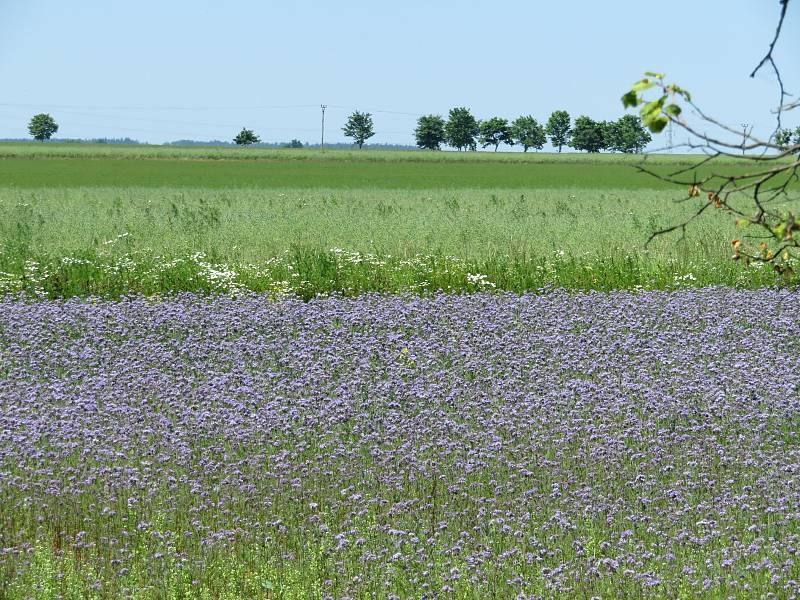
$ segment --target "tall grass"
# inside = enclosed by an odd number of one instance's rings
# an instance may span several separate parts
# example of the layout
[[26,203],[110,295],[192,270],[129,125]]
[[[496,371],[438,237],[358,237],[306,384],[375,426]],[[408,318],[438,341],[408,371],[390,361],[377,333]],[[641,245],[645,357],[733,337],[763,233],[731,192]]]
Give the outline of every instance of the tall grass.
[[663,289],[685,285],[725,285],[753,287],[784,282],[767,269],[744,267],[730,260],[730,240],[740,234],[725,216],[717,215],[691,229],[687,239],[662,238],[645,247],[650,231],[685,217],[694,207],[670,202],[671,195],[665,192],[560,190],[514,191],[419,191],[337,190],[229,191],[112,188],[78,190],[0,191],[0,291],[23,291],[50,296],[97,295],[115,297],[135,292],[147,295],[184,291],[231,292],[251,290],[308,297],[328,293],[470,291],[486,288],[519,292],[553,286],[576,289]]
[[698,203],[673,203],[673,193],[652,191],[559,189],[393,191],[364,189],[342,190],[307,190],[299,189],[230,191],[130,188],[27,190],[0,189],[0,238],[7,244],[23,244],[37,254],[66,255],[87,250],[121,253],[147,249],[159,254],[192,251],[214,252],[224,261],[263,261],[296,244],[393,255],[446,254],[469,258],[521,253],[542,255],[561,250],[573,254],[635,253],[657,258],[684,257],[717,258],[728,253],[731,236],[741,235],[726,216],[713,214],[690,229],[686,240],[677,244],[676,238],[660,239],[645,249],[644,244],[651,231],[689,216]]

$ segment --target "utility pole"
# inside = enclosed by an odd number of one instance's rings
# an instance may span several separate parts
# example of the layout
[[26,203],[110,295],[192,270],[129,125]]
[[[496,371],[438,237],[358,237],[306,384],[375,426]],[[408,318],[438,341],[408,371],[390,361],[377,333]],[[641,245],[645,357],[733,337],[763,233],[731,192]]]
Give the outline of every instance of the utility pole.
[[669,153],[673,153],[673,121],[670,119],[668,126],[668,139]]
[[746,123],[741,123],[743,130],[742,155],[746,154],[745,153],[745,149],[746,141],[748,136],[747,129],[750,125]]
[[327,105],[322,104],[321,107],[322,118],[321,125],[321,150],[325,151],[324,150],[324,143],[325,121],[325,112]]

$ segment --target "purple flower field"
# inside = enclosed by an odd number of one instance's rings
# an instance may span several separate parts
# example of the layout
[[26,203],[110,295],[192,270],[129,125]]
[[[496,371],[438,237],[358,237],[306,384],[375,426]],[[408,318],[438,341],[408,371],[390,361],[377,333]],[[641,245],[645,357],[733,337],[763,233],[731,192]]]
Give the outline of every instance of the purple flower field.
[[0,597],[196,598],[696,598],[797,597],[800,572],[800,294],[787,290],[741,291],[713,288],[675,292],[436,296],[376,296],[276,302],[254,295],[236,299],[185,295],[167,300],[32,301],[24,298],[0,298]]

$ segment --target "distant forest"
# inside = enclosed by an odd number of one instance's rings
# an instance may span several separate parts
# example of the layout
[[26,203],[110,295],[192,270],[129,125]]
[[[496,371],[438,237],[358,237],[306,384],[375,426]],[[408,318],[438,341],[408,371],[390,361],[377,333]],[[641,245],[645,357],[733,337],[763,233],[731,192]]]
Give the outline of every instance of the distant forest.
[[[75,143],[98,144],[143,145],[150,145],[145,142],[125,137],[127,138],[105,138],[87,139],[53,138],[43,143]],[[205,146],[228,147],[238,147],[235,143],[219,140],[204,141],[200,140],[177,140],[170,142],[166,142],[160,145],[171,146]],[[364,147],[373,150],[420,150],[416,145],[388,144],[365,144]],[[276,143],[258,142],[247,147],[254,148],[283,148],[298,147],[290,142]],[[354,143],[326,143],[324,148],[337,149],[353,149]],[[33,143],[30,138],[1,138],[0,142],[28,142]],[[320,143],[302,143],[302,148],[320,148]]]
[[[230,142],[218,140],[205,141],[187,140],[176,140],[178,141],[164,143],[163,145],[176,146],[212,146],[239,147],[234,142]],[[364,147],[374,150],[420,150],[416,145],[388,144],[379,144],[364,144]],[[259,142],[246,146],[249,148],[278,148],[301,147],[295,145],[291,142],[277,143]],[[337,149],[352,149],[355,143],[326,143],[324,148]],[[321,144],[305,142],[301,144],[303,148],[319,148]]]
[[[111,144],[138,145],[144,143],[130,138],[108,138],[86,139],[60,138],[52,138],[43,142],[38,141],[35,143],[78,143]],[[0,142],[32,142],[31,138],[0,138]]]

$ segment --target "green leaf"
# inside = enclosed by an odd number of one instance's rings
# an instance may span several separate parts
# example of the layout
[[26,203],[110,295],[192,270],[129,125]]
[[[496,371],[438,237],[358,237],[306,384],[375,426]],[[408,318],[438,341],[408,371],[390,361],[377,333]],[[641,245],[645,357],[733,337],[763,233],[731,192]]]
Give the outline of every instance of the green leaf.
[[679,86],[675,84],[671,84],[666,87],[666,92],[673,94],[677,94],[683,96],[687,101],[691,101],[691,97],[690,93]]
[[636,83],[632,88],[632,91],[637,92],[649,89],[656,86],[656,83],[650,80],[645,78]]
[[664,111],[669,115],[674,116],[672,117],[677,117],[681,114],[682,110],[678,105],[674,104],[670,104],[665,107]]
[[651,132],[656,133],[660,133],[667,125],[669,121],[666,117],[662,116],[657,116],[651,119],[650,119],[647,125]]
[[646,117],[654,113],[660,113],[665,100],[667,96],[662,96],[660,99],[649,102],[644,105],[640,111],[643,118],[648,118]]
[[635,107],[640,103],[640,100],[636,93],[632,90],[622,96],[621,98],[624,108]]
[[666,75],[662,73],[658,73],[650,71],[646,71],[644,74],[649,77],[654,77],[659,79],[663,79]]

